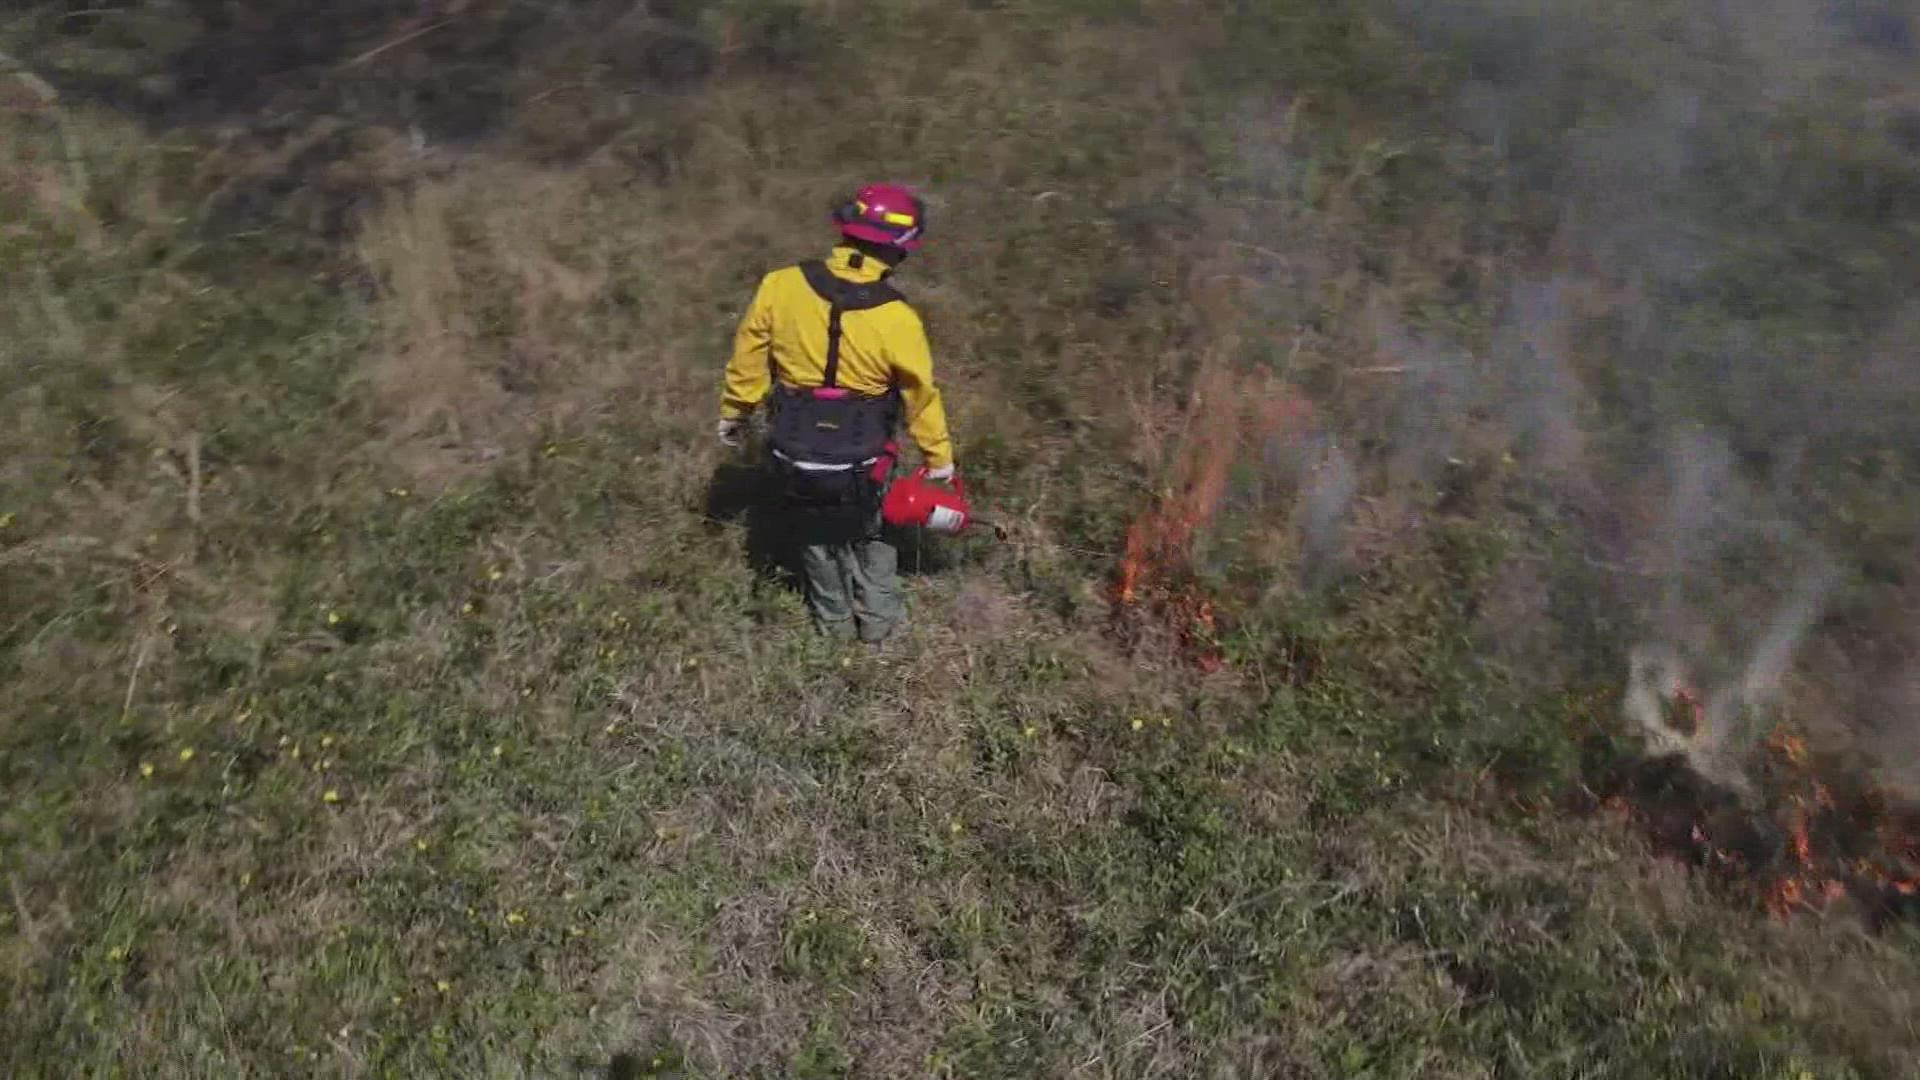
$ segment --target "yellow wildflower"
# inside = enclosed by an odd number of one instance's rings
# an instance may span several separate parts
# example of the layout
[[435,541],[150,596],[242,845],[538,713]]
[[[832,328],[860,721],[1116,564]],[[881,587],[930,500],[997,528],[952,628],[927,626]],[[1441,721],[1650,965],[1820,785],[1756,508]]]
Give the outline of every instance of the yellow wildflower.
[[329,804],[333,804],[339,802],[340,796],[337,790],[329,788],[322,794],[322,801]]
[[327,615],[326,620],[329,626],[338,625],[342,617],[338,611],[334,610],[330,610]]
[[183,763],[190,762],[196,754],[196,750],[192,747],[184,747],[178,753],[178,759]]
[[140,773],[143,778],[151,778],[154,774],[155,770],[155,766],[150,762],[143,761],[139,765],[139,769]]
[[1144,720],[1138,717],[1133,717],[1130,722],[1130,726],[1133,731],[1140,731],[1144,726]]
[[505,920],[508,925],[515,926],[523,925],[527,920],[523,912],[515,910],[509,912],[506,916]]

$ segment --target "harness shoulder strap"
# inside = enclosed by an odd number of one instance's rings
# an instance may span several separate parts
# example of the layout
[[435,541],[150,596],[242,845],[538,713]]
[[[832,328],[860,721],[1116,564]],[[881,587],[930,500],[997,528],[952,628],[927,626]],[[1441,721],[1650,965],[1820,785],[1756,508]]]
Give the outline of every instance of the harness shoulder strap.
[[822,385],[826,388],[836,388],[839,363],[843,312],[866,310],[906,300],[895,288],[883,280],[870,283],[858,283],[847,281],[833,274],[824,261],[817,260],[800,264],[800,269],[809,285],[829,306],[827,337],[827,356]]
[[890,283],[884,280],[866,283],[848,281],[833,274],[824,261],[816,260],[800,264],[800,268],[809,285],[823,300],[846,311],[866,310],[897,302],[905,302],[906,298]]

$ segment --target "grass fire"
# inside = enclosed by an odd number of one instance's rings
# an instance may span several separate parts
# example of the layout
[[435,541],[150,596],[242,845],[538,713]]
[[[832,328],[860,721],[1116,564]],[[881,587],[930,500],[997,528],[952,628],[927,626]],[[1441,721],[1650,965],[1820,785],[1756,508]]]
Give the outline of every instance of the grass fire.
[[[1562,0],[568,0],[14,0],[0,16],[0,1076],[770,1077],[1906,1080],[1920,1075],[1920,16],[1908,0]],[[897,471],[865,451],[775,462],[750,397],[754,341],[779,310],[779,341],[823,344],[810,430],[886,436],[889,389],[910,405]],[[813,564],[769,483],[882,507],[870,562]],[[858,239],[833,265],[873,279],[852,289],[799,270],[779,304],[754,304],[758,283]],[[842,643],[813,626],[834,584],[891,637]],[[932,363],[870,362],[924,336]]]
[[[1700,772],[1685,752],[1631,762],[1602,777],[1594,791],[1601,809],[1645,836],[1657,852],[1703,871],[1723,889],[1742,895],[1778,920],[1806,914],[1854,913],[1876,928],[1920,917],[1920,807],[1869,783],[1858,762],[1813,752],[1805,736],[1780,721],[1737,764],[1744,771],[1738,788],[1722,786]],[[1665,717],[1675,733],[1689,740],[1704,736],[1704,694],[1689,685],[1673,685],[1665,698]]]

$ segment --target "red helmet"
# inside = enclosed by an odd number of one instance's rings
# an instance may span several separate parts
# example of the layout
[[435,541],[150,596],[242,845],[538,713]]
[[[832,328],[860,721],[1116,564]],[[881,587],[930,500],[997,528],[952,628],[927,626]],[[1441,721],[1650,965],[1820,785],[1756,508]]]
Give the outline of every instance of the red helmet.
[[900,185],[878,184],[862,188],[852,200],[838,208],[833,215],[836,226],[843,236],[895,247],[905,251],[916,251],[921,245],[927,218],[925,204],[909,189]]

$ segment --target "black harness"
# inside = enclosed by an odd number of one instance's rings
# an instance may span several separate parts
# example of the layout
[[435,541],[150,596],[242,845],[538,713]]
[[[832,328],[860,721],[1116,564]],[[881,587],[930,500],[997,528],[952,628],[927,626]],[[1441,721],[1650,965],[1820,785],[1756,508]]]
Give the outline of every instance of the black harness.
[[871,475],[873,463],[884,454],[900,417],[898,392],[872,396],[853,393],[838,385],[844,312],[870,310],[906,299],[885,281],[862,284],[838,278],[820,261],[799,266],[810,287],[828,304],[827,355],[821,386],[804,388],[783,387],[774,372],[769,445],[775,469],[785,479],[789,499],[799,504],[823,508],[869,508],[877,503],[880,485]]

